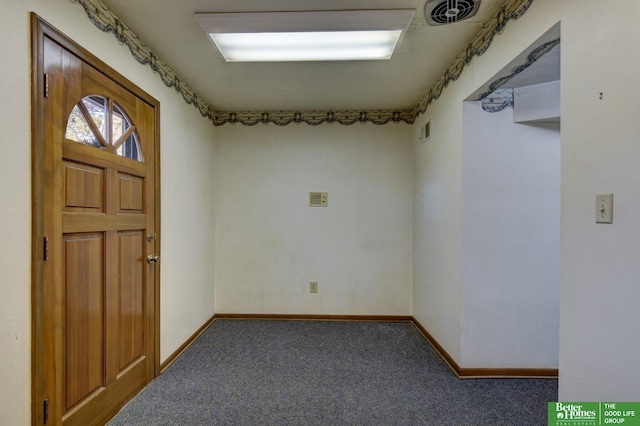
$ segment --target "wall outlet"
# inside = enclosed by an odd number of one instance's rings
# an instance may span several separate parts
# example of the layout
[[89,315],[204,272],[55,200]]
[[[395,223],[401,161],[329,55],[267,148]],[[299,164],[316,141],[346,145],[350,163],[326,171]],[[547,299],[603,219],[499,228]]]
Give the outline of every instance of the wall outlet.
[[316,281],[311,281],[309,284],[309,292],[312,293],[318,293],[318,282]]

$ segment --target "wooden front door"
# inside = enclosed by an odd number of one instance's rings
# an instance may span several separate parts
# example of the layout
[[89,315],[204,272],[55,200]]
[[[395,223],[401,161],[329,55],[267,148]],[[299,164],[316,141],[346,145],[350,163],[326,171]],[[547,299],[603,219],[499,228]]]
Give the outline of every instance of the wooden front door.
[[158,186],[158,102],[91,55],[40,20],[34,17],[34,261],[34,424],[93,425],[103,424],[152,379],[158,374],[158,207],[156,201]]

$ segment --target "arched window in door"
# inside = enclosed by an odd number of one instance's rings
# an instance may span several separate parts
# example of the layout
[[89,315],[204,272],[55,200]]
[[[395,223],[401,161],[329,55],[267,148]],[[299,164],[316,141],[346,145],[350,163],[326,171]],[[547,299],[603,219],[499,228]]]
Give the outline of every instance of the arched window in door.
[[135,127],[122,108],[110,98],[106,98],[98,95],[90,95],[82,99],[79,103],[75,105],[68,119],[65,137],[70,140],[87,145],[138,161],[145,162]]

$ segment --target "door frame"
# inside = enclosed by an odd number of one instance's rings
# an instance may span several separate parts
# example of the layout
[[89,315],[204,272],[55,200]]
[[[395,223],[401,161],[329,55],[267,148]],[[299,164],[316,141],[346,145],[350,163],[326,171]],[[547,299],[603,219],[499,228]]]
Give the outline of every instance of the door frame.
[[[70,52],[131,92],[154,108],[154,179],[155,241],[157,253],[160,252],[160,104],[157,100],[78,44],[66,36],[36,14],[31,12],[31,63],[32,67],[31,85],[32,193],[32,252],[31,273],[32,305],[31,309],[32,335],[31,361],[32,365],[32,425],[42,425],[45,421],[45,400],[50,385],[45,382],[47,354],[51,355],[52,348],[47,347],[44,336],[46,311],[44,302],[45,292],[45,274],[44,269],[46,252],[44,231],[46,209],[51,207],[46,206],[45,187],[46,166],[51,168],[52,164],[44,164],[47,157],[45,148],[44,103],[47,82],[44,75],[44,40],[45,36],[54,41]],[[160,268],[156,267],[153,283],[148,283],[155,288],[155,297],[152,316],[153,330],[150,336],[153,340],[153,352],[154,378],[160,375]]]

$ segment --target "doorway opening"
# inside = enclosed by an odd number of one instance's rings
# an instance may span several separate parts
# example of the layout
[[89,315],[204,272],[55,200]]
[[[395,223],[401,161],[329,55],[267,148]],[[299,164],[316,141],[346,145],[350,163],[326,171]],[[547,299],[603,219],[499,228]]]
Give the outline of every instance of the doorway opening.
[[559,353],[559,334],[561,183],[560,80],[560,24],[556,24],[464,102],[463,157],[463,224],[464,232],[462,268],[465,297],[463,301],[463,365],[480,365],[484,367],[557,368]]

